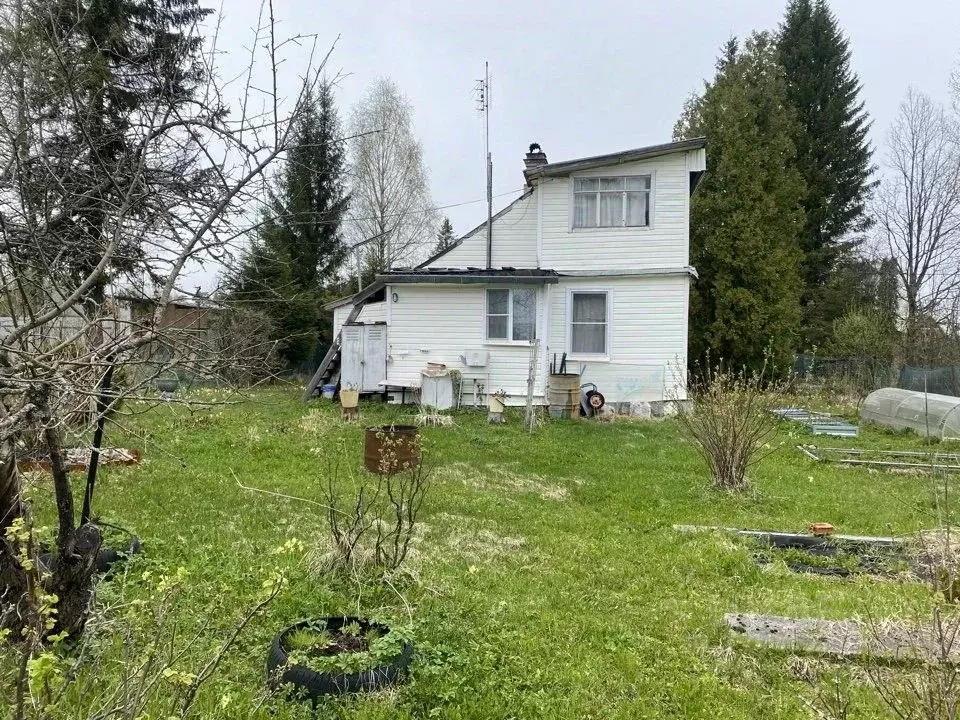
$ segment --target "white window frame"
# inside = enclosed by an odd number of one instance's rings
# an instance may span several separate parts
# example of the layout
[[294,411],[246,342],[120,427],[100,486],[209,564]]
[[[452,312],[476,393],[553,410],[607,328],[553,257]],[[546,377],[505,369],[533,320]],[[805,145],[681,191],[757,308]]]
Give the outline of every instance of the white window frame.
[[[513,340],[513,295],[515,290],[532,290],[534,294],[534,338],[539,337],[540,332],[538,311],[540,306],[539,292],[537,288],[524,286],[518,287],[510,287],[494,286],[485,288],[483,293],[484,307],[484,313],[483,318],[485,343],[491,345],[517,345],[530,346],[530,340]],[[508,317],[506,338],[489,338],[489,331],[488,292],[494,290],[508,291]]]
[[[613,173],[609,172],[588,172],[571,175],[569,183],[568,222],[568,231],[573,233],[590,232],[613,232],[617,233],[650,231],[654,226],[655,219],[656,171],[652,169],[644,172]],[[628,226],[624,225],[615,226],[575,227],[575,187],[577,179],[631,178],[632,177],[648,177],[650,181],[650,188],[648,192],[648,215],[649,221],[647,225]],[[597,210],[599,220],[600,204],[598,199]]]
[[[568,289],[566,301],[565,334],[565,343],[568,359],[577,360],[587,360],[593,362],[606,362],[612,358],[613,318],[614,293],[610,287],[577,287]],[[605,353],[574,353],[572,349],[572,335],[573,299],[575,294],[604,294],[606,298],[606,320]]]

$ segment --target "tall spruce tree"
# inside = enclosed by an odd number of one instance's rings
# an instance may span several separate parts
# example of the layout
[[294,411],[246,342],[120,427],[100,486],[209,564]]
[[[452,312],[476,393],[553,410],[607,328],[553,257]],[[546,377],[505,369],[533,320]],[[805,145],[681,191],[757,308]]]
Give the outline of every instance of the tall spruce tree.
[[315,98],[309,95],[304,99],[305,111],[294,130],[294,143],[288,156],[283,175],[271,200],[271,214],[279,242],[285,246],[293,264],[293,277],[300,291],[315,292],[334,277],[340,269],[346,256],[341,227],[349,202],[346,186],[346,151],[331,84],[322,83]]
[[[126,181],[135,159],[130,131],[147,115],[177,117],[209,76],[200,57],[202,38],[191,30],[213,11],[199,6],[198,0],[52,0],[44,11],[29,19],[40,33],[57,41],[60,62],[72,67],[75,81],[67,94],[38,98],[51,120],[43,156],[35,161],[59,167],[64,194],[87,194],[92,200],[69,218],[71,232],[65,234],[67,247],[42,249],[43,256],[31,259],[65,272],[57,279],[67,287],[85,277],[97,263],[109,238],[103,237],[104,217],[116,209],[130,189]],[[142,158],[146,186],[141,194],[163,207],[165,193],[186,195],[200,191],[208,176],[196,168],[195,158],[170,146]],[[142,237],[124,237],[110,269],[115,272],[143,271]],[[107,277],[103,277],[93,295],[92,311],[102,299]],[[150,200],[145,200],[140,211],[146,217],[156,212]],[[93,147],[87,157],[76,158],[75,147]],[[83,142],[82,136],[96,138],[96,143]],[[150,187],[155,183],[164,187],[163,191]],[[50,193],[39,202],[50,203]]]
[[271,320],[279,354],[290,367],[296,366],[308,357],[317,339],[329,339],[329,320],[318,310],[325,286],[334,281],[347,255],[340,228],[350,200],[345,188],[346,159],[340,124],[331,85],[323,83],[315,97],[307,96],[305,110],[293,131],[294,141],[283,172],[276,185],[263,223],[230,288],[233,300],[262,307]]
[[842,32],[826,0],[790,0],[777,36],[777,54],[785,74],[787,99],[796,112],[797,122],[793,139],[797,154],[795,163],[805,181],[807,194],[803,202],[806,220],[800,246],[803,252],[803,341],[806,346],[822,345],[829,339],[837,300],[831,297],[830,276],[858,242],[856,235],[870,226],[866,205],[873,183],[872,151],[868,139],[870,121],[860,97],[861,83],[850,67],[851,54],[849,42]]
[[707,136],[707,172],[693,198],[691,213],[691,260],[699,275],[691,294],[690,318],[691,322],[690,359],[695,365],[707,355],[738,367],[760,368],[768,358],[781,367],[788,363],[796,343],[801,286],[799,237],[803,226],[804,181],[794,165],[795,120],[786,99],[785,83],[770,34],[758,33],[750,37],[741,51],[735,39],[728,42],[718,60],[716,77],[699,97],[690,98],[674,131],[676,138]]

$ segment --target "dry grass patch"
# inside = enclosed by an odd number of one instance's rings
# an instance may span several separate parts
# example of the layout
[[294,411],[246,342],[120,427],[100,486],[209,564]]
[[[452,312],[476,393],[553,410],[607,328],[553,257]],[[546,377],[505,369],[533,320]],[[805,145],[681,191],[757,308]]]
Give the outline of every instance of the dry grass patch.
[[441,513],[433,517],[435,522],[430,531],[435,540],[431,547],[431,553],[444,557],[457,556],[471,562],[488,563],[503,557],[527,557],[527,540],[522,537],[504,535],[496,531],[496,524],[491,521],[483,521],[465,516],[446,513]]
[[334,413],[321,409],[317,409],[309,411],[299,419],[298,426],[302,431],[309,435],[317,437],[322,437],[326,435],[334,429],[342,424],[341,418]]
[[[466,462],[456,462],[437,469],[436,476],[438,480],[458,482],[476,490],[515,493],[533,493],[546,500],[563,501],[569,498],[569,489],[540,475],[523,473],[517,471],[518,463],[497,464],[488,462],[478,469]],[[567,482],[578,485],[583,483],[579,479],[566,479]]]

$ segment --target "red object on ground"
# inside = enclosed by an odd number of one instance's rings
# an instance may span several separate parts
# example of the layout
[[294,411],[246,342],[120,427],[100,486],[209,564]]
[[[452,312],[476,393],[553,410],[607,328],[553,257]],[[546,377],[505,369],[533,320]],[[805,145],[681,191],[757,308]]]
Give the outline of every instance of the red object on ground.
[[834,534],[835,530],[834,526],[832,524],[823,522],[814,522],[809,525],[809,531],[816,536],[828,536]]

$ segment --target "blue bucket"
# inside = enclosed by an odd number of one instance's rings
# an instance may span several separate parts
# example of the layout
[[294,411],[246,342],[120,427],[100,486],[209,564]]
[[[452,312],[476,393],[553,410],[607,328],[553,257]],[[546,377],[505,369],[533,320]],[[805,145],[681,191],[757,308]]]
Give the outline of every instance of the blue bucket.
[[321,386],[321,393],[323,398],[333,399],[336,390],[336,386],[331,384]]

